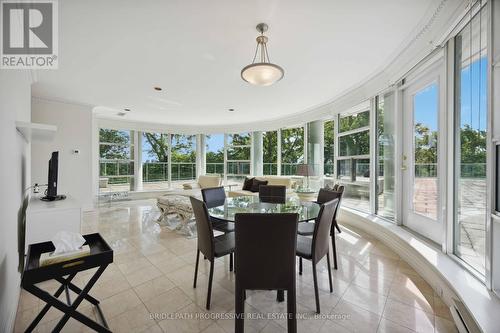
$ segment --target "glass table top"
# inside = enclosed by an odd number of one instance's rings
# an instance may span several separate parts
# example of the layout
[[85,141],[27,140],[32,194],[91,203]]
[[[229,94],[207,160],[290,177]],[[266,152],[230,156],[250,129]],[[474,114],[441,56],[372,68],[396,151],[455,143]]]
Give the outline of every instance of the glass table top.
[[234,222],[234,216],[238,213],[295,213],[299,214],[299,222],[307,221],[315,219],[319,215],[320,205],[314,202],[301,202],[299,198],[295,197],[287,198],[286,202],[278,204],[274,203],[267,203],[261,202],[257,196],[240,196],[228,198],[219,206],[208,209],[210,216],[228,221]]

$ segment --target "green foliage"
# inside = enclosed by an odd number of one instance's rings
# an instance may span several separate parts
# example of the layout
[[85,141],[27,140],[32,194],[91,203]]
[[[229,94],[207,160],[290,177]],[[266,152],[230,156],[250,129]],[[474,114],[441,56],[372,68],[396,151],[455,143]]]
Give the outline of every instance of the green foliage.
[[363,127],[369,126],[369,111],[365,111],[359,113],[347,116],[342,117],[340,118],[339,127],[339,131],[340,133],[356,129]]
[[161,162],[168,162],[168,134],[156,133],[143,133],[143,137],[149,144],[151,148],[147,150],[148,156],[154,156],[154,161]]
[[108,144],[101,144],[99,148],[100,152],[100,158],[112,160],[113,159],[119,159],[123,160],[132,158],[132,152],[130,148],[130,141],[131,133],[128,131],[121,131],[109,129],[103,129],[101,128],[99,132],[100,138],[100,143],[112,143],[112,145]]
[[415,123],[415,144],[414,148],[415,150],[415,164],[430,164],[437,163],[437,131],[432,131],[426,126],[420,123]]
[[486,163],[486,131],[482,131],[473,129],[470,125],[466,124],[461,130],[460,136],[461,152],[461,163]]
[[[223,163],[224,161],[224,154],[223,147],[216,151],[216,152],[207,150],[209,149],[208,142],[206,145],[206,162],[209,163]],[[209,170],[209,166],[207,164],[207,173],[217,173],[216,167],[214,166],[210,167],[213,168]],[[210,135],[206,135],[207,142],[209,141],[207,140],[211,137]],[[221,174],[222,172],[223,174],[223,168],[222,170]]]
[[171,152],[172,162],[192,162],[192,163],[196,162],[196,151],[195,147],[196,137],[195,135],[189,135],[171,134],[172,138],[172,143]]
[[299,127],[297,128],[289,128],[281,130],[282,152],[282,163],[303,163],[304,151],[304,127]]
[[267,132],[263,132],[263,163],[276,163],[277,161],[277,131],[271,131]]
[[369,154],[370,149],[369,136],[369,130],[365,130],[367,131],[359,132],[339,137],[339,156],[350,156],[365,155]]

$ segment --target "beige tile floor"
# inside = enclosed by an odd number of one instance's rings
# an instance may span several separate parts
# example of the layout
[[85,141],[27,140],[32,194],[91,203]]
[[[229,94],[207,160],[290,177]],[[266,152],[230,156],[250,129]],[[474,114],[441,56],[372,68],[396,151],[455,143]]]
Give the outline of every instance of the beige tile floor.
[[[205,310],[207,276],[209,266],[207,262],[202,262],[197,289],[192,289],[196,243],[196,239],[189,239],[157,224],[155,220],[159,213],[153,200],[114,202],[111,207],[107,205],[84,215],[83,233],[100,232],[114,249],[114,263],[110,265],[93,289],[91,293],[102,301],[102,309],[112,330],[116,332],[233,332],[234,322],[230,319],[234,303],[234,274],[228,271],[228,258],[220,258],[216,263],[212,297],[212,310]],[[297,277],[298,332],[457,332],[447,307],[433,291],[432,287],[395,253],[377,240],[362,232],[343,226],[343,232],[337,236],[339,253],[339,270],[333,271],[334,283],[334,293],[328,293],[328,275],[325,262],[319,265],[319,280],[322,316],[314,316],[314,292],[310,265],[306,261],[303,275]],[[286,312],[285,304],[275,302],[275,292],[265,291],[247,293],[246,312],[254,318],[245,321],[245,332],[286,332],[286,322],[278,315]],[[16,332],[23,331],[44,305],[24,290],[21,294],[15,328]],[[50,332],[62,314],[52,308],[37,328],[36,332]],[[71,319],[62,331],[69,332],[83,332],[89,329]],[[84,313],[95,319],[96,313],[89,303],[84,302],[79,309]],[[83,285],[90,277],[92,272],[85,272],[76,277],[76,284]],[[43,283],[42,287],[49,291],[54,291],[57,285],[53,283]]]

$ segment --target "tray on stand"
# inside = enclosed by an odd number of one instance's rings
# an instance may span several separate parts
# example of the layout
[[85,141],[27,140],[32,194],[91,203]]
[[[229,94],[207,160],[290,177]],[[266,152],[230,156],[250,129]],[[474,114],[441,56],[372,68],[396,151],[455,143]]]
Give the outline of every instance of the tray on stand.
[[[89,295],[90,290],[100,277],[108,265],[113,262],[113,251],[99,233],[83,235],[86,241],[85,245],[90,245],[90,255],[66,261],[45,266],[39,266],[39,260],[42,253],[51,252],[55,249],[52,241],[29,245],[26,262],[21,284],[23,288],[46,303],[44,307],[26,330],[27,333],[33,331],[39,322],[52,306],[64,313],[63,317],[55,327],[52,332],[59,332],[71,317],[98,332],[111,332],[99,306],[100,301]],[[98,268],[82,290],[71,282],[78,272],[98,267]],[[95,321],[76,310],[84,299],[95,306],[101,323]],[[41,289],[35,284],[52,279],[58,281],[61,285],[53,295]],[[66,304],[58,298],[64,291],[66,295]],[[79,295],[71,302],[70,290]]]

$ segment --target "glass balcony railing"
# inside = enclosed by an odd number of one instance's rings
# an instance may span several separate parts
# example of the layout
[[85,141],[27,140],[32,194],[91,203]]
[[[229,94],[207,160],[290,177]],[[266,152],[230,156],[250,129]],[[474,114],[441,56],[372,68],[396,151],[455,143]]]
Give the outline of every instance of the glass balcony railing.
[[[145,162],[142,169],[143,173],[143,182],[146,183],[168,181],[168,162]],[[192,162],[171,162],[171,173],[172,171],[171,179],[172,181],[183,180],[191,180],[196,178],[196,163]]]
[[205,169],[206,174],[216,174],[223,175],[224,171],[224,163],[222,162],[207,162],[206,165],[206,171]]

